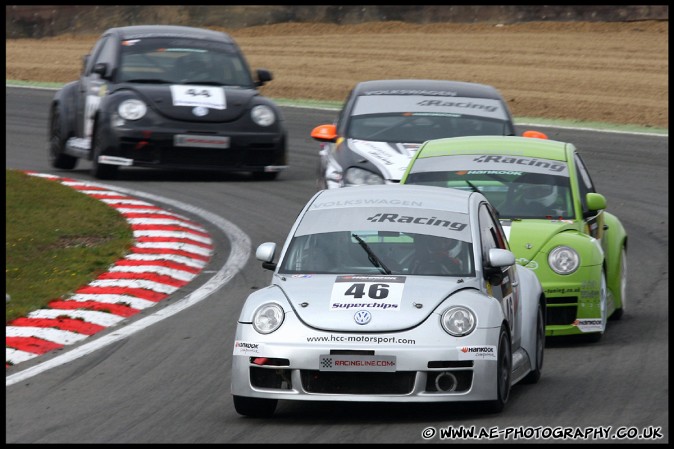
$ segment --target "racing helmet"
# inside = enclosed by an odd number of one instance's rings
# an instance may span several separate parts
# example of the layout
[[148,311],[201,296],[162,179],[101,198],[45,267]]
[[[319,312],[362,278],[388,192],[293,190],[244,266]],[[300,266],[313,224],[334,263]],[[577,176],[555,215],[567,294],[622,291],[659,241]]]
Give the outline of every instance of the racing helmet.
[[446,247],[447,253],[450,258],[457,259],[459,256],[462,249],[462,244],[460,240],[452,239],[446,239]]
[[421,248],[425,250],[430,254],[438,256],[448,257],[454,259],[458,257],[461,252],[462,244],[460,240],[450,238],[438,237],[426,235],[417,235],[414,241],[421,244]]
[[526,205],[538,204],[547,207],[549,207],[554,204],[558,196],[558,188],[556,185],[536,184],[531,184],[523,187],[521,192],[523,200]]
[[208,54],[191,53],[176,60],[176,69],[177,73],[181,74],[182,78],[194,81],[203,80],[214,80],[215,73],[212,60]]

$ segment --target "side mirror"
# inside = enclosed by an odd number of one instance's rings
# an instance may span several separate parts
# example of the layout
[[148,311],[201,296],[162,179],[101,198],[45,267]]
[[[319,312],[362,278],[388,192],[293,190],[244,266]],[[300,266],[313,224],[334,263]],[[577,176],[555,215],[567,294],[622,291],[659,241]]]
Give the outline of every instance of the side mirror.
[[93,73],[99,74],[101,78],[105,78],[107,73],[108,66],[107,63],[105,63],[99,62],[94,65],[92,72]]
[[598,193],[588,193],[586,196],[586,203],[589,211],[596,211],[606,209],[607,205],[607,202],[604,196]]
[[325,142],[334,142],[337,138],[337,129],[336,125],[332,124],[323,124],[325,125],[320,125],[314,128],[311,133],[311,137],[317,140]]
[[90,58],[90,56],[91,55],[87,54],[82,57],[82,68],[81,73],[84,74]]
[[257,80],[256,85],[259,87],[272,80],[273,78],[272,72],[266,69],[257,69],[256,72],[257,76]]
[[276,264],[272,262],[274,258],[276,249],[276,243],[272,242],[267,242],[260,244],[256,250],[256,259],[262,261],[263,268],[270,270],[275,270]]
[[516,261],[513,253],[507,250],[496,248],[489,249],[488,260],[484,269],[484,273],[485,279],[489,281],[492,286],[500,285],[503,280],[504,276],[502,268],[514,265]]
[[522,136],[524,137],[531,138],[548,139],[548,136],[544,133],[537,131],[532,130],[528,130],[523,132]]

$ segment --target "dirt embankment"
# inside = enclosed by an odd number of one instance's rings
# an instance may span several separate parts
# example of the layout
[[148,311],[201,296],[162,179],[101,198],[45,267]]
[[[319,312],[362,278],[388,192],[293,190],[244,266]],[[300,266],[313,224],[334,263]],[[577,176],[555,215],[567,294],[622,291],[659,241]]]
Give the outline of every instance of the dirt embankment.
[[[273,71],[274,80],[262,89],[264,94],[272,97],[343,101],[353,85],[362,80],[388,78],[419,78],[459,80],[493,85],[503,94],[515,116],[628,124],[664,128],[668,128],[668,22],[663,21],[617,23],[575,22],[533,22],[507,25],[481,24],[413,24],[398,22],[381,22],[350,25],[287,23],[227,30],[241,46],[253,68],[264,67]],[[67,82],[78,78],[82,57],[89,51],[98,36],[64,36],[43,39],[6,39],[6,79],[33,81]]]

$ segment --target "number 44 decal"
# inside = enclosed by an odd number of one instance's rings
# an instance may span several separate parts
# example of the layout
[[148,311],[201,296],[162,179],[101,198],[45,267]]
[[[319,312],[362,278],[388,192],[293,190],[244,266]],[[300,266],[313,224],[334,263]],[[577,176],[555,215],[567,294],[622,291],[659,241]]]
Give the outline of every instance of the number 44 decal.
[[185,94],[188,95],[195,97],[198,96],[203,96],[209,98],[211,97],[210,91],[206,89],[203,89],[199,90],[191,88],[185,91]]

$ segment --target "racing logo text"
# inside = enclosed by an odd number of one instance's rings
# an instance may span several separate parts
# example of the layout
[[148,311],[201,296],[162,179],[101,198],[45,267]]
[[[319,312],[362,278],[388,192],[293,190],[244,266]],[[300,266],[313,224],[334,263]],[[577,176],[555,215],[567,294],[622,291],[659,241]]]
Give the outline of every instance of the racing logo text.
[[438,219],[435,217],[419,217],[403,216],[393,213],[379,213],[367,218],[368,221],[378,223],[386,222],[397,223],[409,223],[433,226],[439,226],[458,231],[460,231],[467,227],[467,223],[450,222],[452,221]]
[[498,155],[484,155],[473,159],[475,162],[484,163],[494,162],[495,163],[502,163],[524,165],[546,168],[554,172],[560,172],[566,167],[562,164],[541,160],[534,158],[513,157],[509,157]]

